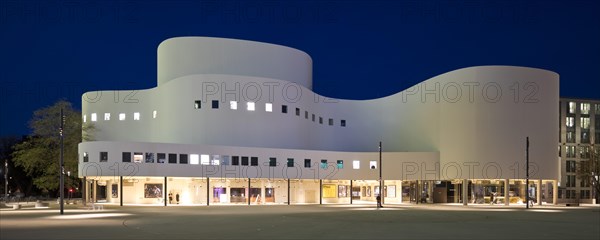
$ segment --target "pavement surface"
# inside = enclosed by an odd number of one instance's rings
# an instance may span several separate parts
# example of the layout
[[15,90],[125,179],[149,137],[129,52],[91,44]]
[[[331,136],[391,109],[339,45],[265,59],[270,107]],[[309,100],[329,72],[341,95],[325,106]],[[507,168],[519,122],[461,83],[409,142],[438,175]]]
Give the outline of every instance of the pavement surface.
[[123,206],[105,205],[103,210],[91,210],[78,206],[67,206],[64,215],[60,215],[56,204],[47,209],[24,208],[20,210],[0,209],[0,240],[11,239],[487,239],[600,239],[600,207],[596,206],[583,207],[537,206],[526,210],[524,206],[465,206],[458,205],[388,205],[379,210],[373,205],[333,205],[209,206]]

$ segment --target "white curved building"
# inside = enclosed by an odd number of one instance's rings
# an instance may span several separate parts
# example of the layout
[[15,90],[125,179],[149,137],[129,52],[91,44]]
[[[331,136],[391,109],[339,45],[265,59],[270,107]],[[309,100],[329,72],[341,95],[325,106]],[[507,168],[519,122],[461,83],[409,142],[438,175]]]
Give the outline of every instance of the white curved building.
[[[556,203],[556,184],[560,171],[557,157],[559,84],[559,74],[541,69],[507,66],[483,66],[460,69],[437,76],[391,96],[368,100],[347,100],[327,98],[312,92],[312,60],[305,52],[283,46],[242,40],[201,37],[182,37],[165,40],[158,48],[158,85],[153,89],[87,92],[82,97],[83,122],[96,125],[95,140],[81,143],[79,173],[86,183],[85,193],[87,201],[103,201],[124,204],[168,204],[169,192],[172,197],[171,204],[195,204],[340,203],[373,202],[380,189],[379,174],[382,169],[384,203],[427,202],[486,203],[495,192],[497,202],[522,202],[525,195],[526,136],[530,138],[530,194],[539,203]],[[381,163],[379,159],[379,141],[383,145]]]

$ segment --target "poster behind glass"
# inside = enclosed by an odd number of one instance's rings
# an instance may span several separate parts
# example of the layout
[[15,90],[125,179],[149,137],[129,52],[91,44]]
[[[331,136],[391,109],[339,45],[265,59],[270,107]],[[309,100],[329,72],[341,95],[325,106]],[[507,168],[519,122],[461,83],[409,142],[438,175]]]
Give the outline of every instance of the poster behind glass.
[[147,198],[161,198],[163,197],[162,190],[162,184],[145,184],[144,187],[144,197]]

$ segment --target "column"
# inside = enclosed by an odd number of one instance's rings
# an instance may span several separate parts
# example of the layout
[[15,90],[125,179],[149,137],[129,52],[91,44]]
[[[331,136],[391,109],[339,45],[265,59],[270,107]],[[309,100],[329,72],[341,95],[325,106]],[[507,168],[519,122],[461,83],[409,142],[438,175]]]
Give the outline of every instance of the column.
[[396,192],[396,193],[398,197],[398,193],[400,198],[400,203],[404,203],[401,201],[403,201],[403,197],[402,195],[403,191],[402,184],[403,181],[402,180],[398,181],[399,183],[399,191]]
[[504,191],[504,196],[505,200],[504,203],[507,207],[509,205],[510,201],[509,191],[510,189],[510,183],[509,179],[505,179],[504,182],[505,186]]
[[167,206],[167,196],[168,198],[167,194],[168,190],[167,182],[167,178],[165,175],[164,180],[164,185],[163,198],[164,206]]
[[207,176],[206,180],[207,184],[206,187],[207,191],[206,189],[207,200],[206,198],[207,202],[206,205],[209,206],[210,200],[210,180]]
[[386,202],[384,200],[386,195],[383,193],[385,193],[384,188],[385,190],[385,180],[382,179],[381,181],[380,188],[381,203],[382,205]]
[[290,180],[288,177],[287,182],[287,205],[290,205],[291,198],[290,193]]
[[319,179],[319,204],[322,204],[322,179]]
[[350,197],[350,204],[353,204],[353,180],[350,180],[350,194],[351,192]]
[[536,205],[542,205],[542,197],[541,199],[542,193],[541,195],[542,191],[542,179],[539,179],[537,182],[537,190],[536,194],[537,202],[538,204]]
[[98,202],[96,201],[97,195],[97,180],[93,180],[92,184],[94,185],[92,187],[93,191],[92,198],[92,202],[94,203]]
[[85,175],[83,178],[82,191],[81,189],[82,193],[82,203],[85,207],[87,203],[87,196],[88,198],[87,189],[87,181]]
[[119,188],[120,188],[119,192],[120,196],[120,206],[123,206],[123,197],[124,199],[123,192],[123,176],[120,176]]
[[468,179],[463,179],[462,188],[462,195],[463,205],[466,206],[468,205]]
[[250,205],[251,205],[251,192],[250,194],[251,186],[251,180],[252,179],[248,178],[248,190],[247,199],[248,197],[247,204]]
[[557,205],[558,197],[558,180],[554,180],[553,183],[553,204],[556,205]]

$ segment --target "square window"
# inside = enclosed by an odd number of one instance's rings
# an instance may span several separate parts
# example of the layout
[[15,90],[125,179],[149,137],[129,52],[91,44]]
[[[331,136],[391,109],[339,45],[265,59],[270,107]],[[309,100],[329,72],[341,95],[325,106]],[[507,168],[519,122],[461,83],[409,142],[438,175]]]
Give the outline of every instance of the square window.
[[218,109],[219,107],[219,101],[217,100],[212,100],[211,103],[212,109]]
[[157,163],[165,163],[166,161],[166,154],[164,153],[157,153]]
[[97,114],[96,113],[92,113],[91,116],[91,120],[92,122],[96,122],[97,120]]
[[241,159],[241,165],[244,166],[248,166],[249,164],[249,157],[245,156],[242,156]]
[[[210,165],[222,165],[220,164],[225,162],[220,160],[222,160],[222,156],[220,155],[211,155],[210,158]],[[225,157],[224,155],[223,157]]]
[[100,162],[107,162],[108,160],[108,152],[100,152]]
[[304,159],[304,167],[307,168],[311,168],[311,159]]
[[272,103],[265,103],[265,111],[268,112],[272,112]]
[[142,152],[134,152],[134,156],[133,159],[134,163],[142,163],[144,159],[144,156]]
[[339,169],[343,169],[343,160],[337,160],[337,168]]
[[197,109],[201,109],[201,100],[195,100],[194,103],[194,108]]
[[194,165],[198,165],[200,161],[200,158],[198,154],[190,154],[190,158],[189,161],[190,159],[190,164]]
[[203,165],[210,165],[210,159],[209,155],[203,154],[201,155],[200,156],[200,164]]
[[323,118],[321,117],[319,117],[319,124],[323,124]]
[[138,112],[134,112],[134,120],[140,120],[140,113]]
[[370,161],[370,166],[369,164],[370,168],[371,169],[377,169],[377,161]]
[[327,167],[328,164],[326,159],[322,159],[320,165],[321,169],[327,169],[328,165]]
[[124,113],[120,113],[119,116],[119,120],[122,121],[126,120],[126,114]]
[[235,110],[237,109],[237,101],[230,101],[230,109]]
[[354,160],[353,163],[353,169],[360,169],[360,161],[358,160]]
[[131,152],[122,152],[122,162],[131,162]]
[[84,152],[83,155],[83,162],[88,162],[89,161],[89,157],[87,152]]
[[247,110],[250,111],[255,111],[255,103],[253,102],[247,102]]
[[145,160],[146,163],[154,163],[155,158],[154,153],[146,153]]
[[179,157],[180,164],[188,164],[188,155],[186,154],[180,154]]
[[333,119],[329,118],[328,121],[328,123],[331,127],[333,124]]
[[295,110],[296,116],[300,116],[300,109],[299,108],[295,108]]
[[341,128],[342,127],[346,127],[346,120],[341,120],[340,123]]
[[282,105],[282,113],[287,113],[287,105]]
[[168,163],[172,164],[176,164],[177,162],[177,154],[171,153],[169,153],[168,156]]
[[155,119],[157,116],[157,112],[155,109],[153,112],[153,118]]
[[232,165],[234,166],[238,166],[239,164],[239,156],[232,156]]
[[227,155],[223,155],[222,158],[222,165],[229,165],[230,163],[230,157]]
[[250,160],[250,165],[253,166],[258,166],[258,157],[251,157]]
[[269,166],[271,167],[275,167],[277,165],[276,162],[276,158],[272,157],[270,158],[269,159]]
[[104,115],[104,119],[105,121],[109,121],[110,119],[110,113],[105,113]]
[[294,167],[294,159],[292,158],[288,158],[287,161],[287,167]]

